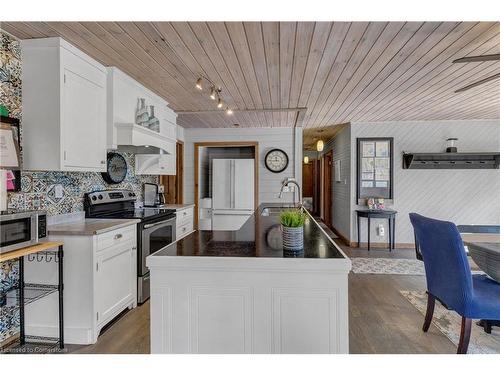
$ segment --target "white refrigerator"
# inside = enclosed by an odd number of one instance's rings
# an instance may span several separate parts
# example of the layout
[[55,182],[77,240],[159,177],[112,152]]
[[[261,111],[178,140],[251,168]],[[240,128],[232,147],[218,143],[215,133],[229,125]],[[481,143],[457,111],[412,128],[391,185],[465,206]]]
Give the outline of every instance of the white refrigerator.
[[254,208],[254,159],[212,159],[212,230],[238,230],[249,217],[253,214]]

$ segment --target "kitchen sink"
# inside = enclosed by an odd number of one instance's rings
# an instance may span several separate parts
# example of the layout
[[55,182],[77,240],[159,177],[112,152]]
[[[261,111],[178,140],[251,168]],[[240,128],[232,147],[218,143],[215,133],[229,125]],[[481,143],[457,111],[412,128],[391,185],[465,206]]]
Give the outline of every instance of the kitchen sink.
[[290,209],[295,207],[293,206],[283,206],[279,207],[264,207],[261,212],[261,216],[265,216],[278,215],[282,212]]

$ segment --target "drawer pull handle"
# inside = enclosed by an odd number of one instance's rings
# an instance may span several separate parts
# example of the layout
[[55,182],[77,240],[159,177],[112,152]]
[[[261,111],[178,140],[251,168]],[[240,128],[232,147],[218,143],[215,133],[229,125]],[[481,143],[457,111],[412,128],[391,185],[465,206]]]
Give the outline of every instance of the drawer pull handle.
[[122,238],[124,236],[121,234],[116,234],[114,237],[115,240]]

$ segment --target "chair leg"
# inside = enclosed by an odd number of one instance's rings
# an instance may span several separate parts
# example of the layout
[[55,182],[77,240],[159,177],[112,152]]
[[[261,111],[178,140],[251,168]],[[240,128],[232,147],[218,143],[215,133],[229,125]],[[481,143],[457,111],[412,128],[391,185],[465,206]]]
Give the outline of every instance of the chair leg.
[[435,298],[432,294],[428,293],[427,308],[427,309],[424,322],[422,329],[425,332],[427,332],[430,326],[433,316],[435,304]]
[[464,317],[462,317],[461,330],[460,339],[457,350],[457,354],[466,354],[467,352],[468,347],[470,338],[471,331],[471,327],[472,319]]

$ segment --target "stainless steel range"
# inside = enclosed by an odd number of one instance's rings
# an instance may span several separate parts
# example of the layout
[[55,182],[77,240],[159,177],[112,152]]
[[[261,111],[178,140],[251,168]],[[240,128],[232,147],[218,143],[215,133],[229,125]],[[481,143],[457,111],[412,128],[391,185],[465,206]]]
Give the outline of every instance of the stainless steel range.
[[106,190],[102,191],[97,191],[85,194],[84,201],[85,213],[87,218],[99,218],[140,219],[137,229],[137,250],[138,258],[137,262],[138,286],[138,303],[143,303],[150,297],[150,276],[149,271],[146,266],[146,257],[171,243],[175,240],[175,210],[160,208],[135,208],[136,196],[134,192],[127,190]]

